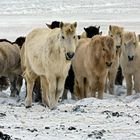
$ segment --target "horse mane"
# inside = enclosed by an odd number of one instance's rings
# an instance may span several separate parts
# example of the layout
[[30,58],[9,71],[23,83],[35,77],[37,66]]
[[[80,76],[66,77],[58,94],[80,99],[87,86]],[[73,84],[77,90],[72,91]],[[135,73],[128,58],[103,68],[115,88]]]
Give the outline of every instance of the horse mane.
[[10,41],[6,39],[0,39],[0,42],[6,42],[12,44],[10,45],[16,44],[21,48],[25,41],[26,37],[21,37],[23,36],[19,37],[13,42]]
[[12,44],[14,43],[6,39],[0,39],[0,42],[7,42],[11,44]]
[[19,37],[14,41],[16,42],[12,42],[12,44],[16,44],[21,48],[25,41],[26,37],[21,37],[23,36]]
[[124,28],[119,26],[114,25],[110,25],[109,28],[109,32],[110,30],[112,34],[116,34],[116,33],[121,35],[123,32]]

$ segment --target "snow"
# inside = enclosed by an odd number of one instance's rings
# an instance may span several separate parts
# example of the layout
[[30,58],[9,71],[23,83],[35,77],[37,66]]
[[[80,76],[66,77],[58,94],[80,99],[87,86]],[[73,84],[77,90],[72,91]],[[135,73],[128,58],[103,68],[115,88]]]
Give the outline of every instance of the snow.
[[[140,140],[140,93],[134,94],[130,96],[126,96],[126,84],[122,86],[115,86],[115,95],[110,95],[106,93],[103,100],[92,98],[87,98],[82,100],[76,101],[69,99],[59,103],[55,110],[50,110],[42,106],[38,103],[33,103],[32,108],[26,109],[24,105],[25,93],[25,85],[23,85],[22,90],[18,99],[9,97],[10,92],[9,89],[6,91],[0,92],[0,131],[11,136],[12,139],[21,140],[62,140],[91,140],[95,139],[112,140]],[[34,28],[39,27],[45,27],[45,22],[49,23],[54,20],[65,21],[78,22],[78,27],[77,31],[79,35],[85,27],[92,25],[100,25],[104,35],[107,33],[109,24],[115,24],[124,26],[126,30],[135,31],[136,33],[140,33],[140,1],[138,0],[97,0],[70,0],[72,1],[64,0],[7,0],[5,1],[0,1],[0,37],[10,39],[8,40],[14,41],[17,37],[25,35]]]
[[[94,98],[88,98],[76,101],[70,99],[63,102],[59,103],[55,110],[51,110],[42,106],[38,103],[33,103],[32,108],[26,109],[24,105],[24,101],[23,97],[18,103],[15,98],[10,98],[6,91],[5,96],[1,93],[0,102],[1,106],[0,110],[0,130],[4,133],[10,135],[12,139],[30,140],[31,139],[37,140],[39,139],[43,140],[47,139],[56,140],[62,139],[63,140],[72,140],[70,139],[79,140],[90,140],[94,139],[121,140],[123,139],[126,140],[130,139],[131,140],[140,138],[140,103],[139,105],[140,99],[140,93],[131,95],[133,96],[126,97],[122,96],[118,96],[106,94],[103,100],[101,100]],[[22,94],[25,89],[23,86],[21,95]],[[2,116],[1,114],[6,114]]]

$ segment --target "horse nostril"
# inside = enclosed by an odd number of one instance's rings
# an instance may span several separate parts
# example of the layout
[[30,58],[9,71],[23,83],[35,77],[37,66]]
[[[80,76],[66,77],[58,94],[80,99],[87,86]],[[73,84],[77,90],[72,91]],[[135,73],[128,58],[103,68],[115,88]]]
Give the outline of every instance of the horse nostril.
[[69,60],[73,58],[74,54],[74,52],[69,52],[67,53],[66,54],[66,59]]
[[134,56],[128,56],[128,60],[131,61],[134,59]]
[[112,64],[112,62],[106,62],[106,64],[109,68]]
[[116,46],[117,50],[118,49],[122,46]]
[[68,52],[67,55],[70,59],[71,58],[74,56],[74,53],[72,52]]

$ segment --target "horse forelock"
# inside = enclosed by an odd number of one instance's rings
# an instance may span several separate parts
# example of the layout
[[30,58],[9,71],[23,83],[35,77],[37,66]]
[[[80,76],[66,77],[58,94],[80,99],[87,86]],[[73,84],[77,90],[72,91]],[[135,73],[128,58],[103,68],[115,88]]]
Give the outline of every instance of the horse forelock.
[[114,44],[114,42],[113,38],[109,37],[107,37],[105,43],[106,41],[106,45],[110,48],[109,49],[113,48]]
[[110,30],[109,28],[109,30],[113,35],[118,34],[122,35],[120,34],[122,34],[124,29],[123,28],[123,27],[112,25]]
[[95,47],[99,45],[100,43],[101,45],[101,42],[100,35],[96,35],[92,37],[90,44],[91,47]]
[[136,37],[135,39],[135,34],[132,32],[125,32],[124,35],[124,43],[126,41],[130,41],[134,40],[135,42]]
[[75,33],[75,27],[71,24],[65,24],[63,28],[63,32],[67,35],[71,35]]
[[123,34],[124,28],[119,26],[111,25],[110,24],[109,33],[110,34],[114,36],[119,36],[121,41],[120,43],[121,47],[123,43],[123,36],[122,38]]

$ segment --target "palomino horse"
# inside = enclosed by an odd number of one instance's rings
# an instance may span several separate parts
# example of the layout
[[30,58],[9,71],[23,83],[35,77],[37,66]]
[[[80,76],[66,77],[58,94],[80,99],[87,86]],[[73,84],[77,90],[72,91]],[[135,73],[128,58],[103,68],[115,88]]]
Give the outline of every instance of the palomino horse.
[[[109,30],[108,32],[109,36],[113,37],[115,43],[116,49],[115,61],[113,62],[108,74],[108,83],[105,84],[107,84],[106,87],[107,89],[107,86],[110,94],[114,94],[114,87],[115,83],[116,75],[120,78],[117,79],[117,81],[121,81],[119,80],[123,81],[121,80],[122,74],[120,72],[119,64],[121,52],[122,45],[123,27],[111,25],[109,26]],[[119,75],[117,75],[117,70],[119,73]],[[119,67],[119,72],[118,70]]]

